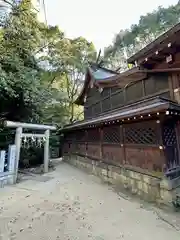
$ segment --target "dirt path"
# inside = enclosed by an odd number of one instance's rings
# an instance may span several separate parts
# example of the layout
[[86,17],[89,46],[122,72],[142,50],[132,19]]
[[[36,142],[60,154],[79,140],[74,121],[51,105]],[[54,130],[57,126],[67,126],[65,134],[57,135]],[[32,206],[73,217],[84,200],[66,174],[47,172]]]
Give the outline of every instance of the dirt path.
[[180,240],[180,232],[158,217],[154,211],[145,209],[137,202],[131,201],[118,196],[111,188],[105,185],[101,184],[97,178],[86,174],[68,165],[62,163],[55,171],[44,176],[22,182],[14,187],[6,187],[0,191],[0,240],[11,240],[15,239],[22,240],[54,240],[58,239],[65,240],[84,240],[88,239],[99,240],[114,240],[118,239],[133,240],[167,240],[171,239],[176,240]]

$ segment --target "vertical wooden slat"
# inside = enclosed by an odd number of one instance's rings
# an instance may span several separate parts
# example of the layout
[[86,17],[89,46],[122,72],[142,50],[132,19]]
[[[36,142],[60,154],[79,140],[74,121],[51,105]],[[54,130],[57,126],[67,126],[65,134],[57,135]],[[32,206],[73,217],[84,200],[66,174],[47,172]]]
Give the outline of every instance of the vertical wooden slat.
[[126,164],[126,157],[125,142],[125,136],[124,129],[123,125],[120,125],[120,129],[121,139],[121,146],[123,154],[123,164]]
[[143,93],[143,97],[145,97],[145,84],[143,79],[142,82],[142,87]]
[[178,157],[178,165],[180,165],[180,126],[179,122],[176,122],[175,130],[176,134],[177,143]]
[[175,99],[174,92],[174,87],[175,89],[173,82],[173,78],[172,74],[169,74],[168,76],[168,80],[169,84],[170,94],[171,100],[174,100]]
[[126,103],[126,88],[124,88],[123,91],[124,102],[124,106]]
[[160,116],[158,121],[157,119],[155,125],[156,123],[156,129],[157,139],[157,143],[159,146],[163,146],[162,131],[162,124],[164,120],[165,119],[161,116]]
[[102,100],[100,100],[100,113],[102,113],[103,112],[102,107]]
[[160,157],[163,159],[164,165],[163,167],[162,165],[162,172],[164,172],[164,170],[166,167],[167,161],[165,153],[165,151],[164,147],[165,147],[163,143],[163,123],[165,119],[163,119],[165,118],[161,116],[160,119],[159,117],[160,122],[161,123],[157,124],[157,137],[159,146],[162,146],[163,148],[164,149],[159,149],[160,153]]
[[89,131],[85,130],[85,154],[87,157],[88,144],[88,132]]
[[103,151],[102,147],[104,146],[102,146],[103,142],[102,144],[103,138],[103,130],[100,126],[99,130],[100,136],[100,159],[104,158],[103,157],[103,152],[101,151]]

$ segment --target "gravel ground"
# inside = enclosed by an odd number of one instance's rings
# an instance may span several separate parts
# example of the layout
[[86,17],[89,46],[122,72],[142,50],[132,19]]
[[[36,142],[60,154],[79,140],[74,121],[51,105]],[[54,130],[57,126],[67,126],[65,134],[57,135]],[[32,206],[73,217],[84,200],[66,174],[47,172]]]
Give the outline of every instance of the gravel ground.
[[176,240],[180,240],[180,232],[177,225],[172,224],[173,221],[168,222],[161,217],[154,210],[142,207],[141,203],[130,199],[126,199],[113,191],[109,186],[102,184],[98,178],[84,173],[62,162],[60,165],[56,167],[56,171],[50,173],[43,176],[30,177],[13,187],[6,187],[0,190],[0,240],[32,240],[55,240],[59,239],[64,240],[84,240],[88,239],[99,240],[114,240],[118,239],[133,240],[152,240],[156,239],[161,240],[167,240],[171,239]]

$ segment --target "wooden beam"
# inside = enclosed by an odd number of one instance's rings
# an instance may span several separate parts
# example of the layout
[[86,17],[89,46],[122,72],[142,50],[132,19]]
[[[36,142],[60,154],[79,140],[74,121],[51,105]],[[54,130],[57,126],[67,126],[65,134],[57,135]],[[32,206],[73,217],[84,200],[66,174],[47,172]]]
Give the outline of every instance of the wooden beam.
[[19,122],[5,121],[5,124],[4,122],[5,127],[14,128],[20,128],[18,127],[23,128],[29,129],[40,130],[56,130],[56,127],[55,126],[43,125],[39,124],[23,123]]
[[29,133],[31,134],[27,133],[22,133],[21,137],[24,138],[22,137],[27,138],[31,138],[35,137],[38,138],[42,138],[46,136],[45,134],[33,134]]
[[[144,55],[146,57],[147,57],[149,53],[154,52],[161,49],[157,49],[160,48],[164,48],[164,47],[169,45],[170,42],[172,46],[172,44],[177,41],[175,40],[178,39],[180,31],[180,23],[179,23],[177,24],[166,32],[161,35],[156,39],[145,47],[135,54],[128,59],[128,63],[133,63],[139,59],[142,59]],[[138,62],[139,64],[139,61]]]
[[158,69],[148,70],[144,70],[145,72],[150,73],[156,73],[171,72],[180,72],[180,68],[168,68],[164,69]]

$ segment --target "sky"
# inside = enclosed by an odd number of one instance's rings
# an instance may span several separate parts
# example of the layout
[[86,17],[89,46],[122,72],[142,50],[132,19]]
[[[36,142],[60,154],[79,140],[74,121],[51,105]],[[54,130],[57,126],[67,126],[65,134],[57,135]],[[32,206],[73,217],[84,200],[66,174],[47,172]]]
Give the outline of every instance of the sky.
[[93,42],[97,50],[102,49],[112,43],[114,35],[118,33],[122,29],[128,28],[133,24],[138,23],[140,16],[145,14],[151,12],[159,6],[167,7],[170,5],[176,4],[178,0],[123,0],[92,0],[88,1],[84,0],[45,0],[48,24],[53,25],[58,25],[60,29],[64,31],[67,37],[72,38],[83,36],[89,41]]

